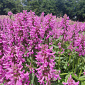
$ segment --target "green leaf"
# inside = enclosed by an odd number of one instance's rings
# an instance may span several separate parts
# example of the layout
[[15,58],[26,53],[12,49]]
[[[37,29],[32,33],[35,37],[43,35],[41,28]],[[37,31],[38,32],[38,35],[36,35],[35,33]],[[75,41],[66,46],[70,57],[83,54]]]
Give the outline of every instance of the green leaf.
[[[55,57],[55,59],[59,59],[59,57]],[[63,59],[65,57],[60,57],[60,59]]]
[[73,72],[69,72],[67,76],[66,74],[65,81],[66,83],[68,79]]
[[69,74],[67,73],[63,73],[59,75],[61,75],[61,76]]
[[85,75],[82,76],[78,78],[85,78]]
[[34,73],[32,73],[32,77],[31,84],[35,83],[34,82],[34,77],[35,77]]
[[80,85],[85,85],[85,81],[80,83],[82,84]]
[[85,78],[81,77],[80,76],[78,80],[81,81],[85,81]]
[[28,53],[28,52],[27,50],[24,54],[24,55]]
[[2,84],[0,84],[0,85],[4,85]]
[[61,40],[62,36],[61,36],[57,39],[56,40],[56,41]]
[[53,47],[58,49],[59,47],[55,45],[52,45]]
[[77,81],[78,79],[78,77],[74,74],[72,74],[72,77],[76,79]]

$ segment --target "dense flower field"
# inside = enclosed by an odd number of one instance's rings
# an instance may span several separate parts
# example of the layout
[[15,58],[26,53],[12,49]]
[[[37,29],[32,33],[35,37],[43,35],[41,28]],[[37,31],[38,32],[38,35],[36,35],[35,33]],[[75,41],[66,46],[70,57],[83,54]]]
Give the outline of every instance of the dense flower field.
[[23,9],[23,13],[18,13],[14,15],[10,12],[7,14],[11,17],[9,18],[0,19],[0,84],[7,85],[85,85],[85,23],[83,23],[77,22],[73,24],[69,24],[70,22],[69,17],[65,14],[61,21],[57,21],[57,20],[56,16],[54,16],[51,14],[44,16],[44,13],[41,14],[41,16],[38,16],[33,12],[32,11],[28,12],[24,10]]

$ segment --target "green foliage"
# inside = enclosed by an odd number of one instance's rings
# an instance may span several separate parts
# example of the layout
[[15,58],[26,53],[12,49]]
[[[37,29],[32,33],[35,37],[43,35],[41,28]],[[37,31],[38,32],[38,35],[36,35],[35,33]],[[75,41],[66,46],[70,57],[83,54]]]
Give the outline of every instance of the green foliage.
[[67,9],[63,12],[69,15],[67,16],[70,16],[71,20],[75,15],[76,17],[76,4],[77,4],[76,0],[68,0],[70,1],[66,0],[65,3],[65,9]]
[[[72,52],[69,48],[68,50],[68,46],[71,44],[67,41],[63,43],[62,44],[61,37],[53,41],[54,42],[52,46],[53,46],[53,51],[56,52],[55,55],[56,69],[59,69],[61,72],[60,76],[61,76],[60,84],[59,85],[63,84],[61,83],[63,82],[67,82],[69,76],[71,75],[72,77],[75,81],[79,81],[80,83],[80,85],[84,85],[85,83],[85,75],[84,77],[83,72],[85,69],[84,64],[85,66],[85,58],[83,56],[79,56],[74,50]],[[60,54],[62,53],[58,53],[63,51],[58,47],[58,45],[59,41],[61,44],[62,48],[66,49],[65,50],[64,53]],[[53,85],[55,85],[54,83]],[[75,75],[76,74],[78,75]]]
[[85,21],[85,0],[79,0],[79,3],[77,5],[76,10],[79,22],[80,21]]
[[[71,19],[75,20],[84,21],[85,15],[85,0],[26,0],[28,1],[23,0],[24,5],[25,3],[24,9],[30,11],[30,10],[35,11],[36,14],[39,15],[43,12],[45,12],[45,14],[52,13],[54,15],[59,16],[59,17],[64,15],[66,13],[70,18]],[[77,18],[75,18],[76,15]]]
[[8,11],[12,11],[14,13],[21,12],[23,9],[23,5],[21,4],[21,0],[0,0],[0,15],[4,15],[8,13]]
[[[43,12],[45,12],[45,15],[49,13],[53,13],[51,14],[56,15],[58,16],[63,15],[63,9],[64,5],[63,0],[59,1],[61,0],[27,0],[27,4],[26,1],[23,1],[23,3],[27,6],[24,6],[24,9],[30,11],[30,10],[35,11],[36,14],[39,15]],[[61,7],[61,5],[62,5],[62,6]]]

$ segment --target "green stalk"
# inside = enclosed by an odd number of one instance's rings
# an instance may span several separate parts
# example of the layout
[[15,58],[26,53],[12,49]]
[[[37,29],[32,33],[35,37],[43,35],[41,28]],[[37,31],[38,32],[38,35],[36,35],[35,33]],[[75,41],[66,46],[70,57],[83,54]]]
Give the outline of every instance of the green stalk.
[[60,58],[60,54],[59,56],[58,67],[60,70],[60,60],[61,62]]
[[[70,54],[69,61],[70,62],[71,59],[71,55]],[[71,64],[69,62],[69,65]]]
[[74,60],[73,58],[73,63],[72,70],[74,73]]
[[82,72],[82,67],[79,74],[79,78],[80,77]]
[[[80,59],[78,56],[78,66],[80,62],[79,58]],[[79,74],[79,69],[78,72]]]

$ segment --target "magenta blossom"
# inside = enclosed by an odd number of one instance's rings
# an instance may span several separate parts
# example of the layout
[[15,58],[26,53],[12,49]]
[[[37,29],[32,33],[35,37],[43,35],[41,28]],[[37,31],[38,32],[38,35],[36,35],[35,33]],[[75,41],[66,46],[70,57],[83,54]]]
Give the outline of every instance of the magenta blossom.
[[9,17],[10,16],[13,14],[10,10],[8,13]]
[[72,79],[71,74],[67,81],[67,83],[63,82],[64,85],[79,85],[79,81],[77,82],[76,82]]
[[84,73],[85,76],[85,69],[83,73]]

